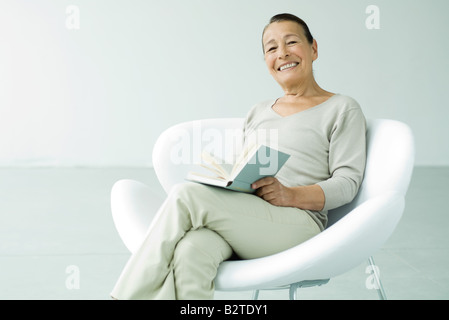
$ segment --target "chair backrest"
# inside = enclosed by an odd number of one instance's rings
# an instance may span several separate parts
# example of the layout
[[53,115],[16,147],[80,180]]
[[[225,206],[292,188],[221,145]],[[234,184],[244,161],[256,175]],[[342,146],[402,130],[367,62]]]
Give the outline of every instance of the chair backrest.
[[[209,119],[184,122],[173,126],[163,131],[157,140],[153,149],[152,159],[154,168],[157,176],[164,190],[168,193],[172,186],[183,181],[189,171],[197,169],[199,162],[199,157],[202,150],[212,144],[224,148],[235,147],[234,141],[231,141],[242,132],[244,120],[243,118],[220,118],[218,119]],[[228,153],[228,150],[223,151]]]
[[[329,221],[328,226],[330,226],[357,206],[369,199],[387,193],[397,193],[405,196],[411,178],[414,162],[414,145],[412,132],[408,126],[401,122],[383,119],[367,120],[367,161],[364,179],[357,195],[351,203],[329,212]],[[164,131],[157,140],[153,150],[153,164],[157,176],[162,186],[167,193],[173,185],[184,181],[188,172],[196,167],[199,161],[198,157],[202,149],[207,146],[215,139],[215,143],[225,148],[231,144],[225,142],[226,138],[232,137],[232,132],[242,130],[244,118],[223,118],[221,119],[209,119],[186,122],[175,125]]]

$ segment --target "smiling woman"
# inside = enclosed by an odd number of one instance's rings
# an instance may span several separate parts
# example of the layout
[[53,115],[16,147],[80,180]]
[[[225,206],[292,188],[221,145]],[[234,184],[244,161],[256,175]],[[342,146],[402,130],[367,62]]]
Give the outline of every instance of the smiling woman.
[[285,96],[257,104],[248,112],[243,129],[243,144],[251,143],[250,137],[260,129],[276,131],[276,141],[270,141],[269,145],[276,145],[278,150],[292,155],[275,177],[262,178],[252,184],[255,195],[237,192],[195,183],[181,183],[171,188],[168,197],[156,215],[141,244],[128,262],[111,294],[117,299],[212,299],[214,292],[214,280],[220,263],[234,255],[242,259],[252,259],[274,254],[295,246],[315,236],[327,226],[327,211],[352,201],[357,192],[363,177],[366,156],[365,141],[365,120],[359,105],[352,98],[328,92],[320,88],[314,79],[312,65],[318,56],[317,45],[306,25],[294,16],[284,14],[273,17],[263,33],[264,58],[269,72],[284,90]]
[[298,112],[322,103],[332,96],[333,94],[320,88],[316,82],[313,75],[313,63],[318,57],[317,41],[313,37],[307,25],[302,19],[290,14],[280,14],[273,17],[263,31],[262,40],[265,61],[270,73],[283,89],[286,95],[276,101],[272,109],[284,116]]

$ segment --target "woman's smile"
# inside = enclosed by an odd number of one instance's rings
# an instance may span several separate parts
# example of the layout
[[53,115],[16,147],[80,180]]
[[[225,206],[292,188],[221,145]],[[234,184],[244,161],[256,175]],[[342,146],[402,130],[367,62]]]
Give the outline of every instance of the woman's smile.
[[286,71],[292,70],[292,69],[296,68],[299,64],[299,62],[289,62],[282,64],[277,70],[281,72]]

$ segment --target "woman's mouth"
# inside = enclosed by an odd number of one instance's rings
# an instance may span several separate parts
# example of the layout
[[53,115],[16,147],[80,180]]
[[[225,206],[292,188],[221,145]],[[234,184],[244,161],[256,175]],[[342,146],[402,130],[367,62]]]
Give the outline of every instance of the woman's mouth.
[[278,71],[282,71],[291,69],[295,67],[300,64],[297,62],[290,62],[292,63],[288,63],[283,65],[278,68]]

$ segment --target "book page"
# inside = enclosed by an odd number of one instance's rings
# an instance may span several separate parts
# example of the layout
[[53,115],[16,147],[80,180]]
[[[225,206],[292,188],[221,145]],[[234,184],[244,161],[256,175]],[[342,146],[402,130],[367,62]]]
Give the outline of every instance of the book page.
[[215,173],[218,177],[219,178],[221,178],[225,180],[229,180],[230,178],[230,173],[218,163],[217,159],[216,159],[211,155],[207,152],[204,151],[201,156],[205,164],[201,164],[201,166]]
[[212,177],[204,175],[204,174],[193,172],[189,172],[186,178],[186,180],[211,185],[225,188],[226,187],[231,183],[225,180]]

